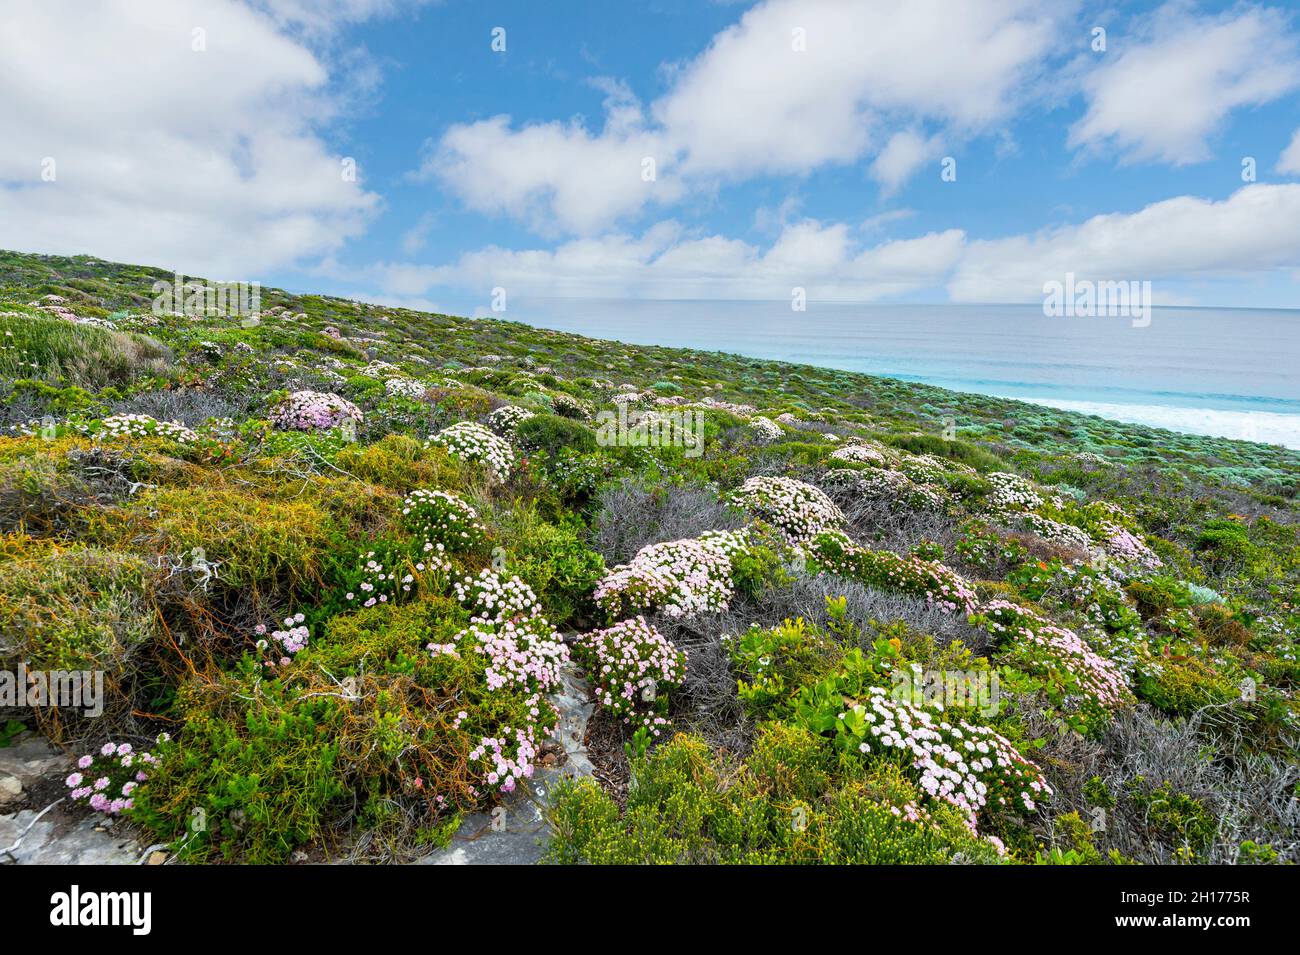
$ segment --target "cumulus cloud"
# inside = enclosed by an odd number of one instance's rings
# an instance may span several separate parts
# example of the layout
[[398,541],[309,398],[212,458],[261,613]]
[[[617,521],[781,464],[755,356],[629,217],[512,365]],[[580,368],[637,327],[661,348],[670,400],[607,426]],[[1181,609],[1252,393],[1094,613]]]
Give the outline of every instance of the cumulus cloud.
[[892,194],[923,164],[938,155],[939,145],[937,138],[927,138],[914,131],[906,130],[895,134],[890,138],[871,165],[871,174],[884,188],[886,194]]
[[1082,223],[1004,239],[970,242],[947,289],[952,300],[1002,302],[1041,300],[1045,281],[1062,281],[1070,271],[1079,279],[1106,281],[1229,277],[1300,268],[1300,184],[1251,184],[1218,202],[1185,195],[1154,203],[1134,213],[1098,215]]
[[342,160],[322,141],[320,130],[334,118],[327,64],[307,47],[285,35],[265,13],[231,0],[136,0],[86,5],[70,0],[15,0],[5,5],[6,29],[0,33],[0,218],[0,247],[68,253],[91,252],[103,258],[173,267],[219,278],[252,278],[278,266],[329,253],[362,231],[379,198],[345,175]]
[[[988,129],[1012,113],[1057,41],[1062,21],[1074,4],[1031,0],[977,0],[956,4],[940,0],[884,0],[849,4],[840,0],[767,0],[746,11],[736,24],[718,34],[702,54],[673,70],[669,90],[644,110],[626,94],[609,97],[604,128],[592,132],[581,121],[516,124],[506,115],[449,128],[431,149],[420,169],[423,175],[439,178],[472,209],[516,217],[538,228],[553,222],[568,232],[591,235],[653,203],[672,202],[686,189],[766,174],[796,174],[877,155],[873,173],[889,189],[897,188],[934,147],[917,132],[888,140],[885,127],[900,120],[910,128],[935,127],[963,137]],[[656,159],[660,179],[649,187],[639,173],[647,155]]]
[[1082,80],[1088,106],[1086,114],[1070,128],[1069,145],[1119,155],[1123,161],[1161,161],[1179,165],[1208,159],[1211,155],[1208,141],[1232,110],[1266,103],[1300,87],[1300,50],[1288,16],[1275,9],[1242,6],[1217,16],[1188,15],[1184,4],[1169,4],[1150,17],[1135,43],[1112,33],[1109,50]]
[[386,264],[372,274],[387,295],[423,296],[434,288],[487,291],[500,285],[513,294],[561,297],[756,299],[787,299],[798,286],[813,300],[868,301],[942,283],[959,259],[965,238],[959,229],[861,247],[846,226],[805,220],[788,225],[766,249],[726,236],[693,234],[674,221],[662,222],[637,235],[617,233],[568,241],[551,250],[513,250],[491,247],[462,255],[455,263],[438,266]]
[[1275,169],[1279,174],[1290,175],[1300,175],[1300,129],[1297,129],[1288,145],[1281,155]]
[[[387,264],[373,268],[366,277],[388,295],[409,297],[453,290],[487,292],[500,285],[512,294],[578,298],[717,299],[786,300],[795,287],[804,288],[811,301],[885,301],[924,290],[962,302],[1033,302],[1042,300],[1044,283],[1075,274],[1076,280],[1111,281],[1152,280],[1158,302],[1187,304],[1159,287],[1161,282],[1253,280],[1272,273],[1300,273],[1300,184],[1252,184],[1219,201],[1181,195],[1134,211],[1098,215],[1083,222],[995,240],[972,240],[958,228],[932,232],[911,238],[872,242],[863,238],[872,230],[808,219],[787,223],[766,248],[732,237],[689,230],[674,221],[661,222],[639,234],[621,232],[572,239],[551,249],[482,248],[440,265]],[[893,221],[907,210],[886,215]]]

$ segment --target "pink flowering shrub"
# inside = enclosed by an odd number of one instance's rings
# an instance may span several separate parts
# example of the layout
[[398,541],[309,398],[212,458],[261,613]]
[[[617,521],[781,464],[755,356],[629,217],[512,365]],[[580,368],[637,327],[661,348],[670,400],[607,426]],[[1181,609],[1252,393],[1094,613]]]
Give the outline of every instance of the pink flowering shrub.
[[672,541],[644,546],[628,564],[616,566],[598,583],[594,595],[595,602],[612,620],[635,613],[658,609],[670,616],[689,618],[705,612],[726,610],[733,593],[731,556],[728,549],[739,546],[732,536],[715,537]]
[[107,815],[119,815],[134,808],[134,792],[148,777],[148,770],[159,761],[148,752],[136,752],[129,743],[114,744],[108,741],[95,753],[84,755],[78,759],[75,770],[64,781],[70,791],[69,796],[74,802],[84,803],[92,809]]
[[559,716],[543,695],[554,691],[561,683],[561,670],[570,657],[562,638],[541,614],[537,599],[530,587],[517,577],[503,578],[487,568],[476,577],[463,579],[455,583],[456,596],[474,612],[469,627],[455,635],[454,646],[431,644],[427,648],[433,656],[478,653],[485,658],[484,680],[489,693],[528,693],[526,725],[505,727],[481,738],[469,756],[482,765],[485,784],[503,792],[511,792],[520,780],[531,777],[541,740],[554,731]]
[[508,441],[482,426],[472,422],[459,422],[431,436],[426,442],[426,446],[442,446],[453,456],[463,460],[482,464],[497,478],[503,480],[508,474],[514,462],[514,452]]
[[805,542],[823,531],[840,527],[845,521],[844,515],[825,493],[815,486],[794,479],[778,476],[750,477],[735,491],[728,496],[730,502],[780,530],[794,543]]
[[854,544],[846,535],[837,532],[821,534],[808,547],[814,566],[823,571],[854,579],[882,590],[899,592],[923,599],[945,613],[973,614],[976,606],[976,596],[972,587],[963,577],[941,563],[923,559],[915,555],[901,556],[889,551],[872,551]]
[[972,622],[992,634],[1012,664],[1026,673],[1048,679],[1048,695],[1069,713],[1078,713],[1077,727],[1087,732],[1106,720],[1112,710],[1132,704],[1134,699],[1124,670],[1116,663],[1099,654],[1074,632],[1057,626],[1036,611],[1001,599],[988,602],[972,618]]
[[355,404],[335,394],[305,390],[292,393],[271,411],[270,418],[272,425],[279,430],[304,431],[320,430],[338,427],[349,421],[359,423],[363,418],[361,411]]
[[625,723],[636,728],[645,727],[656,737],[667,721],[662,715],[667,705],[667,691],[679,684],[685,675],[687,653],[679,650],[642,617],[638,616],[581,636],[575,648],[575,655],[584,666],[585,672],[595,687],[597,702]]

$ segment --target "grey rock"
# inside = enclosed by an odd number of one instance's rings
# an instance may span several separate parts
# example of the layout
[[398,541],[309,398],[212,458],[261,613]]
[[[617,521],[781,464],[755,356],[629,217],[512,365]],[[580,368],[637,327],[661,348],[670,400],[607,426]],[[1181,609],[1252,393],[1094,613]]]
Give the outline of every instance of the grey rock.
[[0,749],[0,807],[16,802],[22,797],[24,790],[47,774],[70,767],[72,762],[71,758],[48,743],[45,739],[30,732],[24,732],[13,738],[9,745]]
[[75,819],[56,805],[37,820],[38,812],[31,810],[0,816],[0,852],[18,843],[8,854],[0,854],[0,864],[65,864],[132,865],[138,862],[138,850],[135,838],[128,833],[125,826],[105,825],[106,821],[95,818]]
[[540,768],[490,813],[475,813],[467,816],[448,845],[415,861],[416,865],[534,864],[542,857],[550,834],[545,812],[552,788],[563,779],[591,776],[594,770],[583,744],[588,720],[594,708],[587,685],[572,668],[566,668],[562,675],[562,688],[550,698],[561,715],[554,738],[564,750],[564,758],[555,765]]

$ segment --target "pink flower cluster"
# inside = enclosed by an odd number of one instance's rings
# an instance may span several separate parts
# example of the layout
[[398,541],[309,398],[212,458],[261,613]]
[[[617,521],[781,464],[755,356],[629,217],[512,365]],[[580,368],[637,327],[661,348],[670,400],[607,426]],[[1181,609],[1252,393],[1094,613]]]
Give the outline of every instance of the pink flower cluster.
[[726,548],[734,543],[731,538],[684,539],[649,545],[641,549],[628,564],[615,566],[598,584],[594,594],[594,601],[614,619],[631,613],[659,609],[671,617],[689,618],[705,612],[726,610],[733,592],[731,558]]
[[839,714],[838,732],[861,752],[883,754],[895,751],[904,753],[920,776],[919,783],[928,796],[954,805],[966,814],[974,831],[975,816],[986,807],[1033,812],[1039,799],[1050,796],[1052,791],[1036,765],[1023,757],[1009,741],[991,729],[959,720],[953,724],[907,701],[891,699],[882,687],[869,687],[869,699]]
[[109,815],[118,815],[133,808],[135,791],[147,778],[146,768],[157,764],[158,759],[148,752],[135,752],[130,743],[113,744],[107,741],[96,754],[85,754],[77,760],[77,770],[65,778],[65,785],[72,791],[68,794],[73,801],[86,803],[94,810]]
[[981,607],[976,621],[996,637],[1010,640],[1013,646],[1034,656],[1045,656],[1052,667],[1074,677],[1091,702],[1109,710],[1132,704],[1134,698],[1124,671],[1115,663],[1099,654],[1074,632],[1055,625],[1035,611],[998,598]]
[[649,727],[657,737],[665,720],[656,717],[655,708],[662,693],[681,682],[685,672],[687,654],[678,649],[641,616],[614,624],[606,629],[593,631],[579,638],[576,650],[596,688],[597,701],[626,723]]
[[[501,737],[482,737],[478,746],[469,753],[470,761],[485,761],[490,768],[485,772],[485,781],[505,793],[512,792],[520,779],[530,778],[534,772],[534,763],[537,753],[533,726],[517,729],[509,727],[503,728]],[[509,750],[513,746],[513,755]]]
[[363,416],[359,408],[351,402],[335,394],[304,390],[292,393],[271,411],[270,420],[276,429],[306,431],[327,429],[343,425],[347,421],[360,422]]
[[[476,610],[469,627],[455,636],[455,646],[431,644],[426,648],[435,656],[456,652],[456,648],[486,656],[485,680],[489,691],[522,687],[531,693],[528,700],[530,723],[522,728],[503,731],[501,738],[483,738],[470,758],[486,761],[485,782],[508,793],[519,779],[531,776],[538,738],[554,731],[555,710],[542,699],[542,694],[554,689],[561,682],[561,670],[570,657],[562,638],[542,615],[534,593],[518,576],[504,580],[492,570],[483,570],[477,578],[468,578],[455,584],[456,596]],[[507,745],[514,745],[514,755],[508,755]],[[514,744],[508,743],[513,732]]]
[[1119,562],[1134,565],[1145,570],[1155,570],[1163,566],[1162,562],[1144,541],[1118,523],[1106,522],[1102,524],[1105,535],[1102,543],[1107,554]]

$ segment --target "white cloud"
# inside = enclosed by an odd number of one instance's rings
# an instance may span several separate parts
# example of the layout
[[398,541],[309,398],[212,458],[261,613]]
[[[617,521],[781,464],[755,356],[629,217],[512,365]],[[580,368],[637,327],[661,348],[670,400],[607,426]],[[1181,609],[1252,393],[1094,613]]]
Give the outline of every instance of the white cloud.
[[906,130],[893,135],[871,164],[871,176],[883,185],[886,196],[893,193],[920,167],[938,154],[939,142],[936,138],[926,138],[914,131]]
[[968,302],[1041,302],[1044,282],[1064,280],[1066,273],[1096,281],[1152,280],[1158,304],[1188,304],[1184,283],[1253,282],[1275,276],[1294,280],[1300,265],[1300,184],[1251,184],[1218,202],[1185,195],[1151,204],[1135,212],[1099,215],[1078,224],[995,240],[970,240],[961,230],[949,229],[912,238],[865,244],[848,225],[806,219],[789,224],[764,248],[729,236],[692,232],[669,220],[636,235],[623,232],[570,240],[552,249],[512,250],[488,246],[441,265],[387,264],[350,278],[372,280],[388,296],[410,297],[454,290],[487,293],[500,285],[513,295],[589,298],[788,300],[793,288],[804,287],[811,301],[885,301],[918,292],[946,292],[949,300]]
[[[873,170],[887,188],[896,188],[933,147],[918,133],[885,144],[886,126],[937,127],[959,137],[987,130],[1010,115],[1057,42],[1062,20],[1075,4],[1032,0],[882,0],[868,4],[838,0],[764,0],[715,37],[704,53],[673,71],[669,90],[644,112],[625,90],[607,100],[605,128],[593,133],[581,121],[515,125],[506,116],[450,127],[422,163],[422,174],[440,179],[472,209],[520,218],[539,230],[550,222],[577,234],[591,235],[651,204],[675,201],[684,190],[764,174],[802,174],[827,164],[850,163],[886,151]],[[650,186],[640,180],[640,161],[647,154],[657,159],[659,182]]]
[[513,294],[564,297],[751,299],[783,299],[799,286],[814,300],[868,301],[942,283],[959,259],[965,238],[959,229],[862,248],[852,239],[846,226],[806,220],[788,225],[766,250],[725,236],[689,234],[675,222],[663,222],[636,236],[620,233],[571,240],[551,250],[509,250],[491,247],[463,255],[454,264],[439,266],[385,265],[373,273],[386,295],[418,296],[437,288],[486,291],[500,285]]
[[1135,43],[1115,32],[1110,35],[1110,49],[1082,82],[1089,110],[1070,130],[1069,145],[1118,154],[1125,161],[1160,161],[1181,165],[1210,158],[1208,141],[1233,109],[1267,103],[1300,86],[1300,53],[1288,18],[1278,10],[1256,7],[1238,7],[1222,15],[1200,17],[1187,14],[1183,4],[1169,4],[1150,17]]
[[1279,158],[1276,168],[1277,173],[1287,175],[1300,175],[1300,129],[1297,129],[1290,142]]
[[[252,278],[278,266],[329,253],[361,231],[379,198],[344,176],[340,157],[331,153],[317,131],[333,118],[327,66],[311,50],[281,33],[267,16],[233,0],[136,0],[87,5],[68,0],[15,0],[5,5],[6,29],[0,33],[0,218],[0,247],[70,253],[89,252],[111,259],[172,267],[220,278]],[[54,159],[55,181],[42,181],[42,161]],[[193,50],[195,28],[204,30],[205,51]]]
[[1045,281],[1062,281],[1069,271],[1081,280],[1149,280],[1256,276],[1300,267],[1300,184],[1251,184],[1218,202],[1185,195],[1151,204],[1138,211],[1095,216],[1083,223],[1010,238],[970,242],[947,290],[954,301],[1041,301]]

